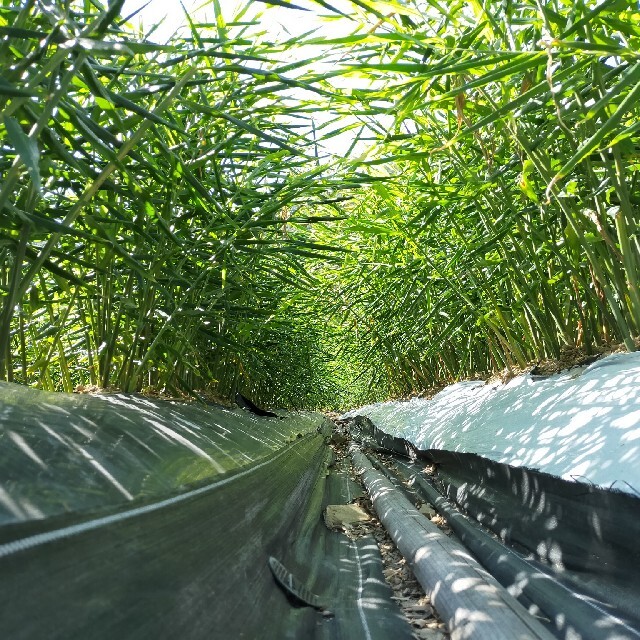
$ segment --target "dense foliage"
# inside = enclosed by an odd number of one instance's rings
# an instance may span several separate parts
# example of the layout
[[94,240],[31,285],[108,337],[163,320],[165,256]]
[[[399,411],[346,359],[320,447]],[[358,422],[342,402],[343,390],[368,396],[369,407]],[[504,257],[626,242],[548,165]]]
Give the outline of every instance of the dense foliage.
[[[228,398],[238,388],[262,401],[290,406],[340,406],[416,391],[442,381],[558,356],[565,347],[621,341],[631,350],[640,331],[638,208],[640,201],[640,11],[629,0],[492,2],[350,1],[349,8],[319,1],[307,5],[352,25],[351,35],[331,40],[316,36],[272,43],[251,18],[256,0],[227,23],[217,0],[211,2],[215,23],[190,25],[190,35],[159,46],[121,20],[121,2],[27,0],[20,5],[3,0],[0,6],[1,123],[0,246],[0,378],[67,391],[82,383],[133,390],[204,391]],[[356,136],[351,152],[331,160],[321,152],[342,131]]]

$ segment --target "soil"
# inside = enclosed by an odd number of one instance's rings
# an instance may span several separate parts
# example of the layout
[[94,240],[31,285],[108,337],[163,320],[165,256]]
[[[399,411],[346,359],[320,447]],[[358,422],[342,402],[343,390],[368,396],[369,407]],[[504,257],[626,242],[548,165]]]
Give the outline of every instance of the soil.
[[[527,367],[512,367],[489,377],[486,382],[500,381],[504,383],[521,374],[528,373],[534,376],[547,377],[577,367],[586,366],[605,356],[613,353],[626,352],[627,350],[623,343],[594,347],[588,350],[584,347],[565,347],[561,352],[560,359],[544,359],[534,363],[530,363]],[[640,348],[640,339],[635,344]]]
[[[562,349],[560,357],[556,359],[546,359],[530,362],[524,367],[513,365],[497,372],[480,372],[475,376],[464,379],[464,381],[477,381],[489,384],[497,382],[505,383],[522,374],[530,374],[534,376],[545,377],[566,371],[576,367],[586,366],[607,355],[614,353],[623,353],[628,351],[624,343],[613,343],[605,345],[593,346],[589,349],[583,346],[577,347],[567,346]],[[439,382],[412,394],[388,399],[393,400],[405,401],[414,398],[430,399],[449,385],[460,381],[452,378]],[[636,338],[634,342],[637,350],[640,350],[640,338]]]
[[[560,359],[556,360],[543,360],[536,364],[531,372],[534,375],[550,375],[579,366],[586,366],[607,355],[614,353],[618,353],[627,352],[625,345],[622,343],[604,346],[594,347],[589,352],[583,347],[567,347],[562,351]],[[640,339],[635,339],[636,348],[640,348]]]
[[[186,394],[175,396],[161,390],[157,390],[151,387],[145,387],[139,392],[135,392],[145,397],[153,399],[167,401],[183,403],[196,403],[200,401],[190,395]],[[84,394],[104,395],[109,394],[124,393],[120,388],[110,386],[105,388],[95,385],[88,385],[80,384],[75,387],[73,393]],[[225,398],[206,391],[198,391],[199,399],[206,404],[211,404],[228,408],[233,408],[238,405]]]
[[[370,515],[369,521],[342,526],[342,532],[352,540],[370,534],[377,542],[383,562],[383,574],[393,593],[392,599],[397,603],[402,614],[411,626],[415,640],[446,640],[450,638],[445,625],[431,604],[430,598],[425,593],[409,566],[380,522],[369,498],[365,496],[357,499],[353,502]],[[335,466],[339,469],[347,470],[350,479],[361,485],[360,477],[352,467],[348,447],[348,439],[343,426],[339,422],[329,445],[334,451],[336,458]],[[430,519],[448,534],[451,533],[442,517],[434,514]]]

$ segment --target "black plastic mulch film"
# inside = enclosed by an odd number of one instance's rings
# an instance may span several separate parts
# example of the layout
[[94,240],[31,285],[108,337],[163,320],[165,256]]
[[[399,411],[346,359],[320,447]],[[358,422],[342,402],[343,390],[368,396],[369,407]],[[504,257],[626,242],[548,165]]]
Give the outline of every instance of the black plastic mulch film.
[[[0,638],[372,638],[411,638],[410,626],[401,617],[384,580],[378,549],[372,537],[354,541],[325,527],[321,513],[326,504],[347,503],[359,495],[360,488],[339,472],[327,476],[328,450],[325,441],[331,425],[320,413],[287,414],[284,419],[260,418],[240,409],[158,401],[131,395],[94,396],[48,393],[0,382]],[[322,603],[322,607],[307,606],[280,587],[268,565],[271,556]]]
[[[454,528],[467,545],[475,541],[477,548],[484,547],[484,558],[474,551],[486,568],[506,587],[542,618],[546,618],[549,629],[561,638],[627,639],[640,637],[640,499],[631,494],[566,480],[536,470],[499,463],[476,454],[437,450],[418,450],[411,442],[385,433],[366,418],[359,416],[351,421],[351,433],[380,452],[398,456],[396,467],[421,492],[414,479],[430,483],[430,496],[440,495],[460,511],[471,526],[480,524],[533,570],[534,579],[552,579],[556,585],[550,614],[523,594],[523,584],[500,573],[501,566],[507,563],[509,555],[501,545],[491,545],[485,534],[467,530],[467,538]],[[538,585],[538,592],[548,596],[545,582]],[[436,471],[433,477],[424,473],[426,464]],[[528,591],[535,593],[535,585]]]

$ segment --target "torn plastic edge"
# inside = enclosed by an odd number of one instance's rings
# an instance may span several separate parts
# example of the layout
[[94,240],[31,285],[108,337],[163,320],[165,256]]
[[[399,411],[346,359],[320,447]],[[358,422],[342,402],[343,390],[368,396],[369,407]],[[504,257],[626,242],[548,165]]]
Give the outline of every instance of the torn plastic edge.
[[284,591],[296,601],[303,605],[309,606],[321,612],[328,617],[332,617],[333,613],[321,602],[319,597],[313,593],[299,580],[278,560],[274,556],[269,556],[268,560],[268,564],[276,582]]

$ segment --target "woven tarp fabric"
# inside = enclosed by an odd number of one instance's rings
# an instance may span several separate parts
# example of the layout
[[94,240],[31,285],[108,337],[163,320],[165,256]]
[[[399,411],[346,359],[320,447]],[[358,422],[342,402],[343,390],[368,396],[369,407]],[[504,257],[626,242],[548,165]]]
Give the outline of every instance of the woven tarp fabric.
[[163,495],[254,463],[297,437],[328,427],[320,414],[303,413],[292,414],[283,419],[261,419],[244,410],[156,400],[134,395],[113,394],[97,395],[49,393],[0,382],[0,525],[39,519],[58,514],[98,509]]
[[[346,475],[328,475],[329,450],[326,443],[330,423],[320,414],[291,414],[281,418],[260,418],[244,411],[164,402],[123,395],[96,397],[46,393],[0,384],[0,558],[1,638],[28,639],[38,638],[250,638],[411,638],[410,626],[401,617],[383,578],[379,550],[372,539],[352,540],[325,527],[321,516],[325,504],[348,503],[359,491]],[[325,612],[297,603],[275,583],[268,560],[274,557],[327,607]]]
[[[373,447],[413,459],[415,471],[421,474],[427,463],[436,470],[432,480],[442,494],[473,518],[528,557],[546,567],[559,580],[567,585],[567,597],[574,590],[584,594],[600,607],[627,622],[633,636],[640,638],[640,549],[637,542],[640,537],[640,500],[633,495],[578,482],[573,482],[533,469],[512,466],[473,454],[434,449],[422,450],[405,440],[385,433],[366,417],[356,417],[351,424],[352,433]],[[570,597],[565,602],[567,617],[572,616]]]

